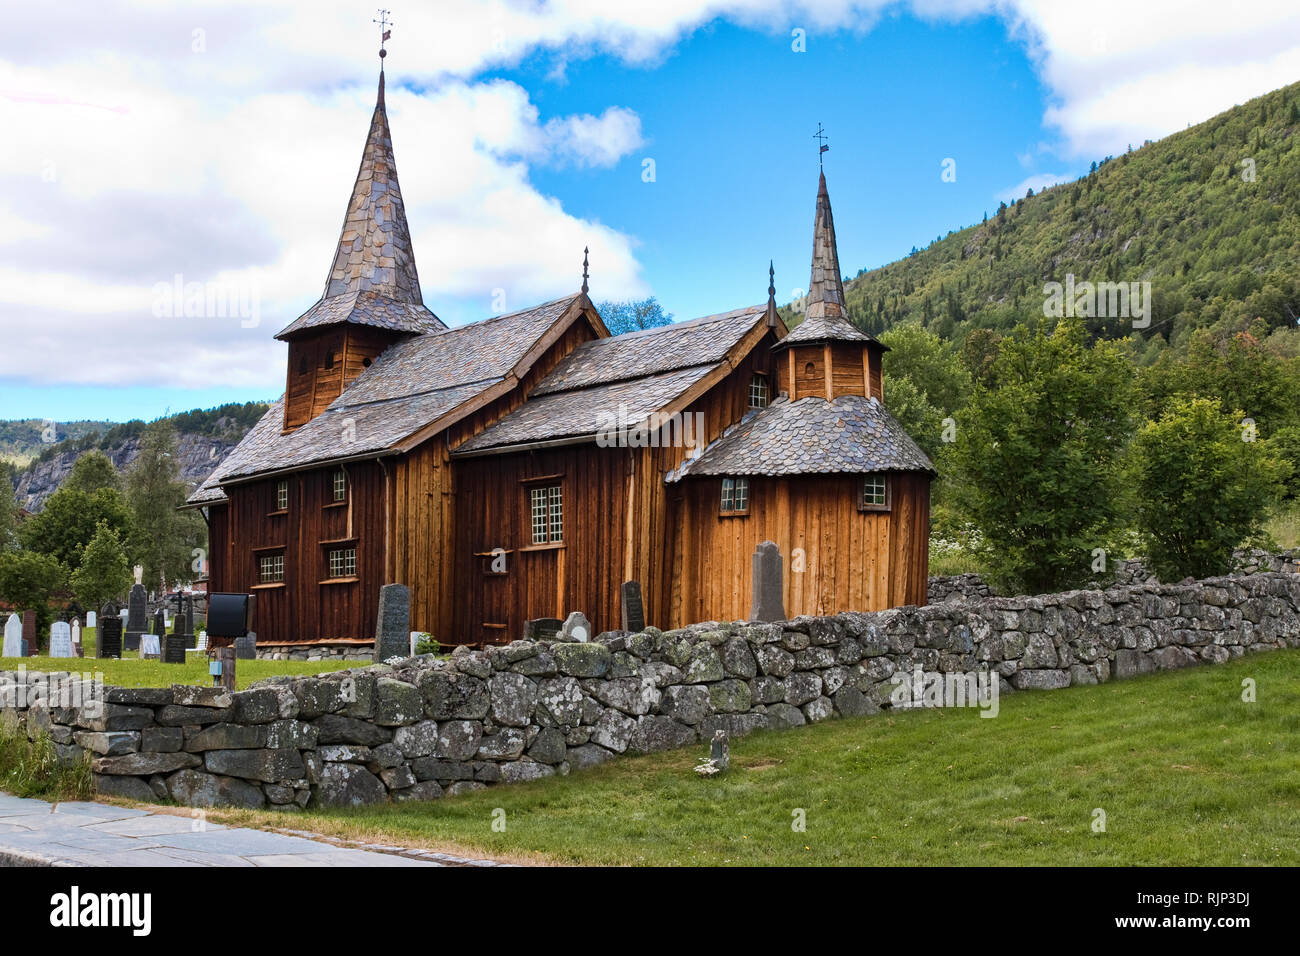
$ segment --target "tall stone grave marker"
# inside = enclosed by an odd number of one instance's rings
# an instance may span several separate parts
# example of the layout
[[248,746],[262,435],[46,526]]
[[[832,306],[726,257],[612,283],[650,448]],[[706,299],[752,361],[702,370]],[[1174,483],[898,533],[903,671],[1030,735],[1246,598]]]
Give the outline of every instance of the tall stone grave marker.
[[23,611],[22,622],[23,656],[36,656],[39,652],[39,644],[36,633],[35,611]]
[[162,640],[162,660],[166,663],[173,663],[184,664],[186,659],[185,652],[192,637],[186,630],[187,616],[183,611],[175,617],[175,626],[172,633],[165,636]]
[[394,657],[405,658],[409,650],[410,620],[410,588],[403,584],[389,584],[381,586],[373,658],[374,662],[382,662]]
[[645,614],[641,587],[639,581],[626,581],[621,586],[621,621],[623,630],[635,633],[645,630]]
[[5,625],[4,634],[2,656],[6,658],[22,657],[22,623],[17,613],[11,613]]
[[82,628],[79,619],[74,617],[70,623],[71,639],[73,656],[80,657],[84,656],[82,648]]
[[51,625],[49,643],[49,656],[56,658],[71,658],[73,654],[70,625],[66,622],[56,621]]
[[86,625],[87,628],[94,629],[98,626],[97,621],[97,616],[96,611],[92,610],[87,612]]
[[764,622],[786,620],[783,604],[783,562],[778,546],[773,541],[766,541],[758,545],[752,559],[752,607],[750,620]]
[[143,585],[138,582],[132,586],[128,600],[128,615],[124,631],[124,650],[139,650],[140,638],[148,629],[147,610],[147,593]]

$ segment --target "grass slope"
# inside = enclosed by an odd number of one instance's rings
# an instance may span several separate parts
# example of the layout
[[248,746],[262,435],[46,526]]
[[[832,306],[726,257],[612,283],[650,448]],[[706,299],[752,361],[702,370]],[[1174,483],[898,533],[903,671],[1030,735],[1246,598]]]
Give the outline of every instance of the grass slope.
[[[733,742],[731,772],[705,781],[691,771],[705,747],[616,761],[593,770],[429,803],[302,813],[212,811],[215,818],[244,825],[304,828],[351,839],[477,852],[507,858],[594,864],[815,865],[1007,865],[1300,864],[1300,740],[1300,650],[1258,654],[1232,663],[1054,692],[1026,692],[1003,696],[998,718],[980,718],[976,710],[927,710],[828,722],[791,731],[761,733]],[[1257,681],[1258,702],[1241,700],[1243,679]],[[1106,832],[1091,830],[1096,807],[1106,811]],[[806,833],[791,829],[797,809],[806,810]],[[494,809],[505,810],[505,832],[492,831]]]
[[[85,628],[82,632],[85,658],[55,658],[44,656],[21,658],[0,658],[0,670],[17,670],[21,665],[29,672],[70,672],[103,673],[105,685],[132,687],[167,687],[174,683],[211,685],[206,654],[188,652],[185,665],[168,664],[155,660],[141,660],[136,652],[126,651],[122,659],[95,659],[95,629]],[[240,660],[236,667],[237,687],[241,689],[257,680],[274,675],[305,675],[343,669],[358,663],[333,659],[316,662],[253,660]]]

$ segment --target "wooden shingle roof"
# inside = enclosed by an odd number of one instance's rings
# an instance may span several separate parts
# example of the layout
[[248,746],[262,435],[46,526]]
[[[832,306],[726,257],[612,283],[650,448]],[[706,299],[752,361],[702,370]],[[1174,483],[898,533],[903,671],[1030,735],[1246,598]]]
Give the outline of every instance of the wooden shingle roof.
[[222,484],[328,462],[381,455],[411,436],[480,397],[494,387],[509,382],[535,347],[568,313],[576,320],[587,301],[584,296],[570,296],[511,314],[400,342],[389,348],[321,413],[290,433],[283,433],[283,398],[277,401],[187,503],[193,506],[223,501]]
[[727,475],[772,476],[843,473],[862,474],[892,471],[922,471],[935,474],[935,467],[898,422],[876,399],[844,394],[831,401],[818,397],[777,401],[765,409],[751,413],[666,478],[670,483],[692,475]]
[[653,412],[660,411],[728,363],[729,352],[768,315],[764,304],[581,344],[534,388],[526,402],[483,432],[458,446],[453,454],[464,455],[513,446],[592,436],[616,416],[632,427]]

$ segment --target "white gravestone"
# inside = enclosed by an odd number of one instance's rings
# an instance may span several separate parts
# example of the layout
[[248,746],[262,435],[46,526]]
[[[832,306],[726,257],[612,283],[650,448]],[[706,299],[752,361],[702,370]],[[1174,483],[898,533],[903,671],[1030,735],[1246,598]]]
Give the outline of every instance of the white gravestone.
[[70,625],[71,629],[71,642],[74,655],[77,655],[77,649],[82,642],[82,628],[80,622],[77,618],[73,618]]
[[94,611],[88,611],[87,616],[86,627],[92,629],[97,628],[97,613]]
[[22,657],[22,626],[19,614],[13,613],[9,617],[5,626],[2,653],[4,657]]
[[54,658],[69,658],[73,656],[71,630],[68,623],[59,621],[52,624],[50,630],[49,655]]
[[199,632],[196,638],[196,649],[200,651],[206,651],[208,646],[208,637],[205,630]]
[[142,634],[139,650],[139,654],[141,659],[148,657],[156,657],[160,656],[160,640],[158,635],[150,634]]

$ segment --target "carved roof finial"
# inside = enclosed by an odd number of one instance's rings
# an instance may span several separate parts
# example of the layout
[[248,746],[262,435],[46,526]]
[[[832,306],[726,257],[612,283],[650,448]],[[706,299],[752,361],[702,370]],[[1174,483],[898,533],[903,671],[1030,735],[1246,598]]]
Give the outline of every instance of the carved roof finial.
[[588,257],[589,249],[584,246],[583,277],[581,292],[584,294],[588,293],[589,289],[588,282],[588,267],[589,269]]

